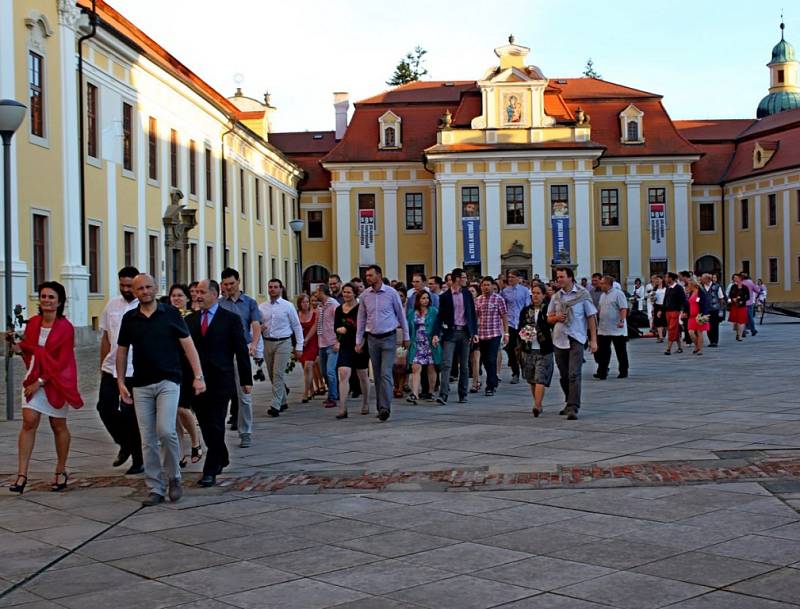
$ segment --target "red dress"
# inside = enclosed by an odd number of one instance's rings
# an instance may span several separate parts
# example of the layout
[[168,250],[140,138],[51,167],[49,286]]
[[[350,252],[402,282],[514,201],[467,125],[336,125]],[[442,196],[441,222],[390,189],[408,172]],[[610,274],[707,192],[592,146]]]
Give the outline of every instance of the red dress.
[[311,337],[308,341],[304,343],[303,353],[299,361],[303,364],[307,362],[313,362],[317,359],[319,350],[318,343],[318,337],[316,332],[317,314],[315,311],[307,322],[301,321],[301,326],[306,337],[311,329]]
[[689,297],[689,310],[688,329],[691,331],[707,332],[710,328],[710,323],[700,324],[698,323],[696,318],[700,313],[700,298],[698,294],[695,294]]

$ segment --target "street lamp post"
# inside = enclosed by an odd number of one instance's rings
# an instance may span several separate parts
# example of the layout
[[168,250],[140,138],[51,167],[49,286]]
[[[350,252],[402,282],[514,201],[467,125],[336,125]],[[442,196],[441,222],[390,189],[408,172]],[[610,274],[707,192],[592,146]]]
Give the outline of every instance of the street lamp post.
[[[6,325],[8,331],[13,331],[14,327],[12,296],[11,189],[11,143],[13,135],[24,119],[26,107],[15,100],[3,99],[0,103],[0,134],[2,138],[4,157],[4,168],[3,172],[4,192],[4,294]],[[6,412],[7,420],[14,420],[14,392],[12,384],[12,354],[11,343],[6,342],[5,371],[6,395]]]
[[304,221],[301,219],[292,219],[289,223],[291,229],[297,237],[298,243],[298,264],[297,279],[298,277],[297,290],[298,294],[303,291],[303,286],[302,271],[303,267],[302,260],[302,239],[301,234],[304,227]]

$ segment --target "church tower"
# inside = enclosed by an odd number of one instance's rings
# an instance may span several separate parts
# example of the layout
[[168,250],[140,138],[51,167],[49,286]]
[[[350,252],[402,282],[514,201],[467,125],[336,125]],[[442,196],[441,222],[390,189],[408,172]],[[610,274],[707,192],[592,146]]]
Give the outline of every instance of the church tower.
[[795,58],[795,52],[793,46],[783,38],[785,25],[782,21],[780,25],[781,33],[781,40],[773,47],[771,61],[767,66],[770,70],[770,83],[769,94],[760,101],[757,111],[757,118],[763,118],[784,111],[800,108],[800,75],[797,70],[800,64]]

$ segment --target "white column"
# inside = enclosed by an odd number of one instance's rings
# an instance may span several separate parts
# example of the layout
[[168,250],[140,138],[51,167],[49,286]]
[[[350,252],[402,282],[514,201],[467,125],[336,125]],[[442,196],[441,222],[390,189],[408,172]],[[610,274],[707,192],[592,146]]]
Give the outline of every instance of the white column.
[[626,180],[627,194],[627,224],[628,240],[627,283],[629,292],[633,287],[635,279],[643,276],[642,262],[642,237],[641,214],[641,199],[640,180]]
[[762,259],[762,237],[761,214],[761,195],[756,195],[754,207],[754,227],[755,243],[754,266],[751,267],[750,276],[754,281],[763,274]]
[[589,197],[589,178],[575,178],[575,246],[577,267],[576,276],[590,276],[593,271],[592,265],[591,246],[592,240],[590,220]]
[[148,118],[144,109],[141,105],[137,110],[136,133],[136,163],[135,168],[137,180],[137,215],[136,238],[135,264],[140,272],[147,272],[147,234],[146,211],[146,192],[148,179],[147,146],[144,123]]
[[246,187],[250,192],[248,210],[248,218],[249,246],[248,261],[250,266],[249,270],[243,270],[248,273],[248,285],[249,295],[255,298],[259,291],[257,272],[257,266],[258,260],[255,245],[255,239],[254,232],[256,224],[255,219],[255,181],[254,176],[246,176]]
[[122,265],[118,265],[118,247],[119,229],[117,217],[117,166],[115,162],[106,161],[107,215],[106,222],[101,235],[105,237],[105,248],[100,250],[107,253],[107,271],[106,280],[102,285],[109,298],[115,294],[117,285],[117,272]]
[[240,270],[240,275],[245,272],[244,269],[240,269],[241,265],[239,234],[239,228],[241,213],[241,200],[245,193],[240,190],[239,167],[232,161],[229,182],[231,195],[229,208],[230,212],[229,216],[232,240],[231,247],[231,252],[229,258],[229,267]]
[[197,235],[198,235],[196,276],[191,280],[198,280],[209,277],[206,261],[206,247],[205,243],[206,237],[206,225],[205,220],[207,192],[206,194],[205,167],[205,155],[209,152],[205,146],[203,140],[199,140],[197,144],[197,187],[198,198],[197,211]]
[[58,2],[59,24],[58,33],[60,60],[60,81],[62,88],[59,104],[61,111],[62,133],[62,176],[64,189],[63,262],[60,275],[68,297],[67,306],[68,316],[75,327],[88,326],[88,292],[89,274],[81,259],[81,210],[79,173],[82,154],[79,148],[77,87],[76,70],[76,25],[80,12],[73,2]]
[[501,272],[501,242],[500,189],[500,181],[496,179],[484,179],[486,195],[486,207],[485,230],[487,247],[485,256],[486,262],[486,266],[484,272],[491,276],[496,277]]
[[546,239],[547,220],[544,181],[542,178],[529,178],[530,196],[530,213],[531,249],[532,257],[533,273],[544,279],[549,276],[548,269]]
[[284,228],[286,224],[284,199],[285,195],[284,190],[276,189],[277,200],[276,204],[278,207],[276,215],[277,255],[278,277],[282,278],[286,282],[284,275],[283,254],[283,244]]
[[790,218],[790,190],[783,190],[783,216],[782,220],[783,226],[783,257],[784,261],[783,280],[784,290],[788,292],[792,289],[792,266]]
[[728,225],[727,236],[728,244],[727,267],[724,271],[726,277],[720,277],[721,284],[727,285],[729,278],[737,268],[736,258],[735,237],[736,228],[735,223],[735,207],[738,201],[732,193],[727,196],[728,207],[727,220]]
[[692,268],[690,259],[689,242],[689,221],[688,182],[674,182],[674,207],[675,211],[674,218],[673,231],[675,238],[675,259],[672,267],[677,271],[689,270]]
[[343,277],[353,276],[351,253],[351,232],[350,189],[338,187],[336,190],[336,234],[337,251],[336,268],[332,270]]
[[[10,0],[0,0],[0,99],[17,99],[15,84],[15,68],[14,25],[19,17],[14,16],[14,2]],[[27,302],[27,281],[28,273],[26,263],[20,259],[20,241],[24,242],[28,247],[30,239],[12,228],[11,237],[12,260],[10,265],[12,276],[12,304]],[[19,208],[16,142],[19,137],[27,137],[24,126],[17,131],[9,149],[10,159],[11,227],[19,227]],[[0,193],[4,192],[3,171],[0,169]],[[0,213],[0,235],[4,229],[4,219]],[[0,277],[5,273],[6,260],[2,261]],[[18,100],[28,105],[23,92]],[[0,251],[0,260],[4,259],[4,251]],[[0,301],[4,299],[4,294],[0,292]],[[5,302],[1,311],[6,312]],[[0,163],[4,152],[0,151]]]
[[220,146],[217,159],[214,185],[216,193],[215,198],[216,219],[215,232],[214,252],[215,262],[215,279],[219,280],[224,263],[223,230],[222,230],[225,211],[222,196],[222,167],[224,152],[224,141]]
[[397,217],[398,213],[397,192],[397,188],[383,188],[383,194],[384,210],[383,219],[384,241],[385,247],[383,271],[386,277],[399,279],[399,262]]
[[441,225],[442,259],[442,275],[446,274],[458,265],[456,258],[456,249],[457,227],[455,182],[441,182]]
[[[289,277],[286,278],[287,288],[290,294],[296,294],[296,280],[297,272],[295,266],[295,253],[297,246],[295,234],[289,228],[288,233],[288,249],[289,271]],[[292,197],[287,197],[289,214],[290,219],[294,219],[294,205],[292,201]]]
[[158,159],[160,163],[159,174],[160,178],[161,212],[157,226],[153,229],[159,234],[158,245],[159,250],[156,254],[157,265],[155,278],[158,295],[165,295],[168,288],[167,280],[168,268],[171,264],[171,253],[167,256],[165,232],[162,219],[170,203],[171,179],[170,169],[171,165],[170,153],[171,129],[164,121],[159,121],[158,126],[159,135],[158,144],[159,148]]

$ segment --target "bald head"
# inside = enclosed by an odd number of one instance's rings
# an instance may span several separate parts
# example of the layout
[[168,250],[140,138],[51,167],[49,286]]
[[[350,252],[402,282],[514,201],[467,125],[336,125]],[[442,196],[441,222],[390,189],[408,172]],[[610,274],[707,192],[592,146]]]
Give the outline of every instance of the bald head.
[[155,280],[150,274],[143,273],[136,276],[133,280],[133,290],[134,294],[141,304],[151,304],[155,299],[156,293]]

